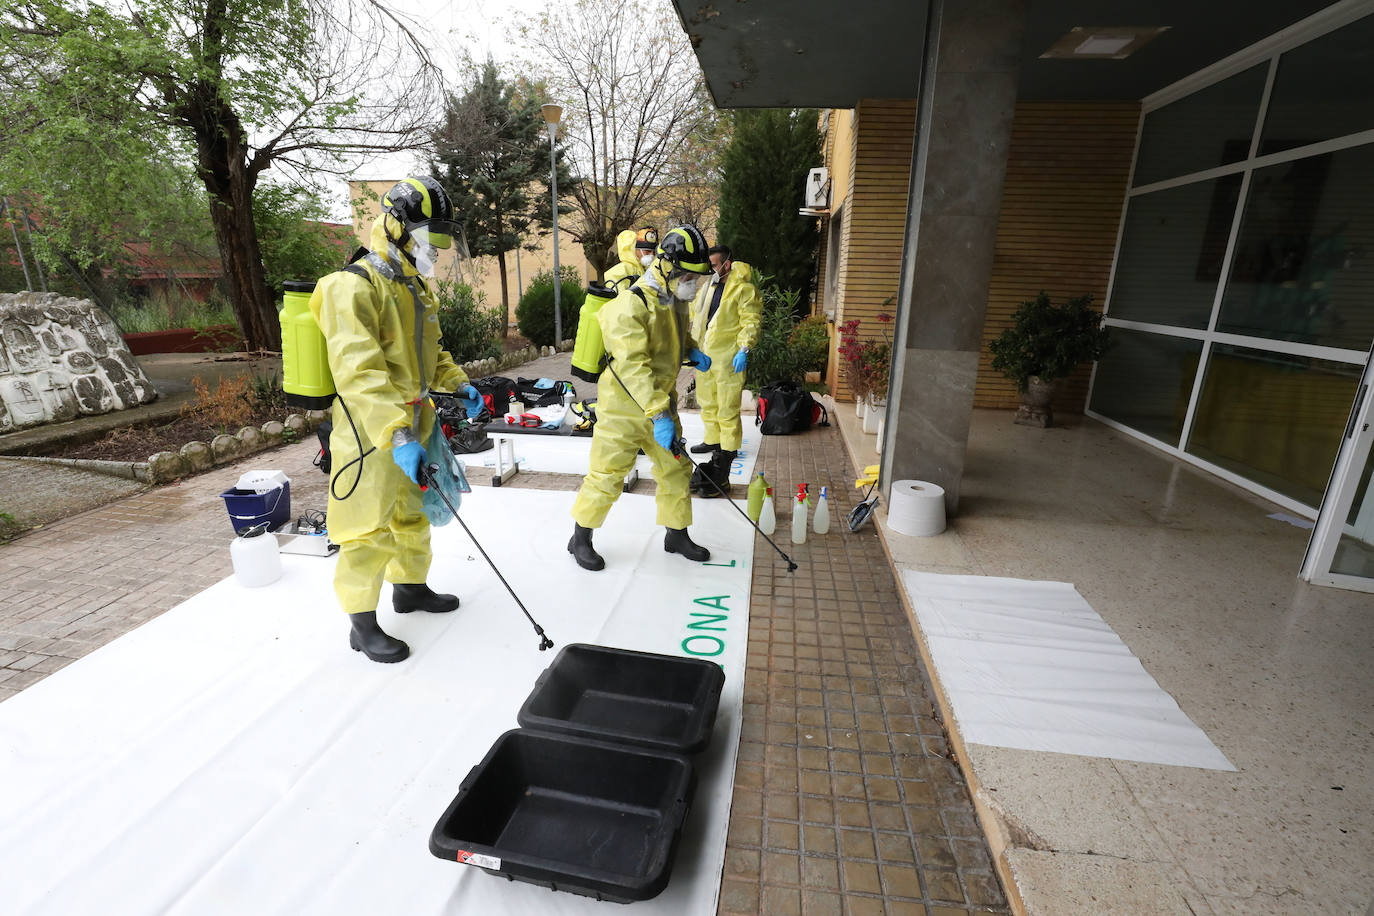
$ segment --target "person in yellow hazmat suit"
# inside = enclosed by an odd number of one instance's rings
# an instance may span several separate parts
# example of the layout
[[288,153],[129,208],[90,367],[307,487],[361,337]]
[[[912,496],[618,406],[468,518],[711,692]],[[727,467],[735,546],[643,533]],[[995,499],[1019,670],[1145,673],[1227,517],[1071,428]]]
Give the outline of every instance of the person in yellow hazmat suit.
[[336,415],[330,442],[334,468],[327,511],[328,537],[341,547],[333,585],[342,609],[351,616],[350,645],[376,662],[397,662],[409,656],[408,644],[383,632],[376,615],[383,580],[393,583],[392,606],[397,613],[454,611],[460,603],[456,596],[434,593],[426,583],[431,560],[429,522],[423,512],[419,473],[435,418],[428,391],[455,392],[470,405],[480,396],[448,353],[441,348],[436,299],[429,284],[439,251],[462,241],[448,195],[434,179],[426,177],[399,181],[382,199],[383,212],[371,226],[371,251],[343,270],[321,278],[309,305],[325,337],[328,360],[343,418]]
[[618,263],[607,269],[604,278],[604,285],[618,291],[626,289],[636,280],[640,278],[652,263],[658,241],[658,231],[651,227],[645,227],[638,230],[626,230],[617,235],[617,252],[620,259]]
[[705,498],[727,493],[730,468],[742,441],[740,407],[749,350],[757,341],[761,318],[762,302],[749,264],[733,261],[729,246],[719,245],[710,249],[711,278],[694,300],[691,315],[693,337],[712,361],[709,370],[695,372],[696,392],[705,429],[703,442],[689,449],[694,453],[713,453],[693,477],[690,489]]
[[592,531],[602,525],[641,449],[651,458],[657,489],[657,524],[665,526],[664,550],[701,563],[709,559],[710,551],[692,541],[687,532],[691,517],[689,461],[675,453],[681,433],[676,413],[676,382],[683,359],[698,369],[709,369],[710,361],[690,336],[686,310],[710,270],[705,239],[697,228],[688,224],[665,234],[645,275],[600,308],[598,316],[609,361],[598,382],[597,416],[590,456],[590,465],[571,511],[576,525],[568,549],[579,565],[588,570],[603,570],[605,562],[592,545]]

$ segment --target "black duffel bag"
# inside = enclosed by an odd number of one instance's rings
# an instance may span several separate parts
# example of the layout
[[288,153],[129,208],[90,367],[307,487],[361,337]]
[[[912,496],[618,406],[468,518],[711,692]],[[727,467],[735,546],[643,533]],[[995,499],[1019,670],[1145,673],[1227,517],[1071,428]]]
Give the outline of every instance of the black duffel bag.
[[796,383],[784,381],[763,387],[759,393],[759,403],[755,421],[763,435],[785,435],[809,430],[813,425],[828,426],[828,412],[825,407],[814,399],[811,393]]
[[516,383],[509,378],[498,376],[491,376],[470,381],[482,397],[485,406],[493,418],[503,417],[507,414],[511,402],[517,395]]

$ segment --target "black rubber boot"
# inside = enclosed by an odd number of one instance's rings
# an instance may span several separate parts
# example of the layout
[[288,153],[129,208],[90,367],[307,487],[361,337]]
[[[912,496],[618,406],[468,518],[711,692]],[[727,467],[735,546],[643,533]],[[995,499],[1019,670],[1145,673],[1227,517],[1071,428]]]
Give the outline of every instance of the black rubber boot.
[[393,584],[393,607],[396,613],[401,614],[419,611],[434,613],[446,613],[458,609],[460,602],[456,596],[448,594],[439,594],[432,591],[425,582],[417,584]]
[[354,650],[363,652],[369,659],[382,663],[395,663],[403,660],[409,656],[409,647],[405,642],[394,638],[384,632],[377,623],[375,611],[349,614],[351,624],[350,645]]
[[711,557],[708,549],[696,544],[690,539],[687,529],[683,529],[666,529],[664,548],[666,552],[677,553],[694,562],[705,562]]
[[718,451],[709,463],[702,466],[703,477],[698,486],[699,495],[705,498],[712,498],[730,495],[730,487],[729,480],[731,465],[738,452],[732,451]]
[[592,529],[584,527],[575,523],[575,532],[568,544],[568,550],[574,557],[579,566],[587,570],[596,571],[604,569],[605,565],[604,559],[596,552],[592,544]]
[[716,451],[720,446],[703,442],[697,445],[690,447],[689,452],[696,454],[702,454]]

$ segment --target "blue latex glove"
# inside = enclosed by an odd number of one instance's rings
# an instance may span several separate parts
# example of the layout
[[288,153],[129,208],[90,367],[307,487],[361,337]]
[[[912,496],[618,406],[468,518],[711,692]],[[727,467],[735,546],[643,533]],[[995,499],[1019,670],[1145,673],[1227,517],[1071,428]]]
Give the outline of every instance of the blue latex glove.
[[653,435],[656,442],[666,450],[671,452],[675,441],[675,426],[672,417],[666,413],[659,416],[653,420]]
[[469,418],[473,418],[479,415],[484,405],[482,397],[474,386],[467,384],[462,387],[458,393],[459,400],[464,404]]
[[392,457],[395,464],[415,483],[419,486],[419,469],[425,458],[425,452],[422,446],[416,441],[409,441],[393,446]]
[[693,347],[688,354],[688,362],[695,368],[700,371],[706,371],[710,369],[711,363],[711,358],[699,349]]
[[745,371],[747,364],[747,351],[741,348],[735,355],[733,359],[732,366],[734,373],[739,373]]

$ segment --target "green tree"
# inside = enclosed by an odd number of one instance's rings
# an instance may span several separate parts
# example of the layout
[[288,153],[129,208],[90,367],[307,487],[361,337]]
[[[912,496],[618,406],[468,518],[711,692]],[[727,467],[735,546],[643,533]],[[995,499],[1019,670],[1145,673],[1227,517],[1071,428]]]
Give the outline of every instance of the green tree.
[[809,171],[822,161],[816,111],[809,109],[763,109],[735,111],[733,136],[723,155],[718,230],[720,240],[731,247],[735,256],[774,278],[779,287],[796,291],[800,302],[807,302],[818,240],[816,220],[797,213],[804,204],[805,182]]
[[[157,186],[158,173],[191,174],[203,190],[234,311],[250,347],[278,349],[280,334],[256,228],[253,200],[261,175],[272,167],[300,175],[314,168],[344,169],[343,153],[413,148],[424,140],[422,113],[435,86],[424,44],[377,0],[141,0],[110,6],[61,0],[28,0],[0,6],[0,122],[5,124],[0,164],[17,169],[0,174],[0,181],[36,195],[51,223],[67,227],[68,248],[95,259],[81,241],[87,225],[108,226],[110,211],[98,205],[112,196],[139,198],[174,211],[184,180]],[[383,66],[394,92],[378,93],[374,73]]]
[[313,189],[264,183],[258,186],[254,195],[254,220],[262,252],[266,282],[275,295],[284,281],[315,279],[340,268],[346,262],[354,237],[347,226],[329,225],[327,208],[319,192]]
[[[496,257],[501,277],[502,337],[508,333],[510,302],[505,254],[523,245],[532,232],[551,228],[550,155],[538,88],[528,91],[501,78],[496,64],[489,59],[475,74],[471,85],[461,97],[449,95],[442,126],[434,135],[435,156],[430,170],[448,191],[464,224],[464,236],[471,255]],[[560,187],[569,188],[571,180],[560,144],[554,146]]]

